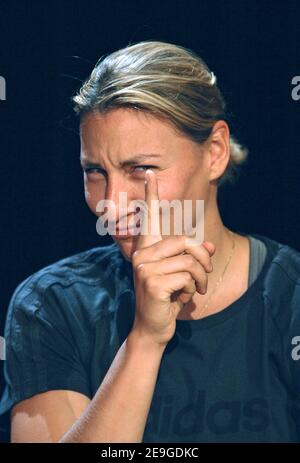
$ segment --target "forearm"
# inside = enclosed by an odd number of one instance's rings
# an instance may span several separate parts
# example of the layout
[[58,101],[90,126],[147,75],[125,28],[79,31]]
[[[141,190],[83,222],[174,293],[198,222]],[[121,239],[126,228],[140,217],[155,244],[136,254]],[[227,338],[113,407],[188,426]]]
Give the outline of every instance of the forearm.
[[165,348],[147,341],[143,337],[132,331],[121,346],[108,371],[96,394],[82,415],[73,425],[60,441],[62,443],[67,442],[142,442],[143,435],[152,399],[162,356]]

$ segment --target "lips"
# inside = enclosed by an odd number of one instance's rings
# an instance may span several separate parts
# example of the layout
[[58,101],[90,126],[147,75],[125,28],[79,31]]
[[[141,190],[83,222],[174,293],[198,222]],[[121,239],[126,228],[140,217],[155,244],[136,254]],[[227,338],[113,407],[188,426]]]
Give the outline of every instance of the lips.
[[133,234],[129,232],[135,228],[133,227],[129,227],[131,228],[118,229],[117,227],[115,235],[114,236],[120,239],[125,239],[129,237],[132,237],[133,235]]
[[118,231],[124,231],[125,229],[125,231],[136,228],[134,227],[120,228],[116,227],[116,231],[120,232]]
[[116,233],[115,233],[112,235],[120,239],[124,238],[124,239],[135,236],[136,234],[133,233],[133,230],[139,230],[140,224],[140,218],[139,218],[136,224],[132,226],[128,227],[121,228],[116,225]]

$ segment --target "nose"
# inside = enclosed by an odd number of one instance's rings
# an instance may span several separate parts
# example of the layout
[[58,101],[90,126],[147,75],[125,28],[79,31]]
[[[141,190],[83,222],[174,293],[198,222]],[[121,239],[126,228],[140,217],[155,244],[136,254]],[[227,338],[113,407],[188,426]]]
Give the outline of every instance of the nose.
[[115,175],[108,178],[106,186],[105,195],[105,204],[106,210],[105,215],[109,225],[114,225],[118,228],[126,228],[128,223],[129,217],[132,213],[129,208],[131,200],[136,199],[136,190],[132,184],[129,179],[125,178],[124,175]]

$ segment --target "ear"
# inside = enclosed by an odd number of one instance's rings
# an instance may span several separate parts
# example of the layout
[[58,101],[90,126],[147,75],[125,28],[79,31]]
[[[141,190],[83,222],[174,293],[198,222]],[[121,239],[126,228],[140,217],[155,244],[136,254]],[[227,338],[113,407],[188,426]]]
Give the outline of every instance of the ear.
[[222,120],[220,120],[215,123],[213,127],[210,135],[207,141],[210,164],[210,171],[209,180],[216,180],[222,175],[226,168],[230,158],[230,133],[229,128],[226,122]]

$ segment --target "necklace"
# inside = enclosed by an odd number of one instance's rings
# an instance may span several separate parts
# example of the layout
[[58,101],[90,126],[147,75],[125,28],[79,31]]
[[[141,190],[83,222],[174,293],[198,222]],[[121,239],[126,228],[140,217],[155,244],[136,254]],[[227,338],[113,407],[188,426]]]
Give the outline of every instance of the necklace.
[[200,314],[201,315],[203,315],[205,312],[213,295],[216,291],[219,286],[223,280],[224,275],[229,264],[231,260],[235,246],[235,244],[234,233],[227,229],[228,231],[232,236],[233,237],[232,244],[231,252],[229,258],[226,263],[225,267],[215,286],[206,303],[206,305],[205,303],[201,309]]

